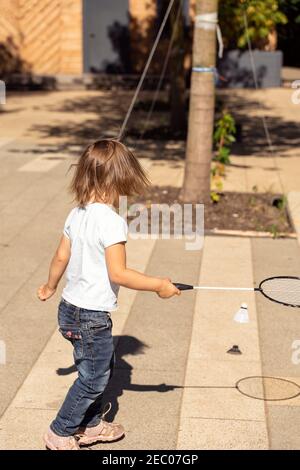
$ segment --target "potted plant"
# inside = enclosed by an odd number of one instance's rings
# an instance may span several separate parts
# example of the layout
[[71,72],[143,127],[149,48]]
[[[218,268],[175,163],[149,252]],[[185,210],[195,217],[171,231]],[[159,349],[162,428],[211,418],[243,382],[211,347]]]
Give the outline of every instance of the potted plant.
[[[280,9],[279,0],[220,0],[219,18],[225,44],[226,52],[224,58],[220,61],[219,66],[220,73],[226,78],[227,85],[231,87],[251,87],[255,86],[248,40],[249,39],[252,48],[258,86],[262,88],[271,87],[276,87],[281,85],[282,52],[277,50],[277,25],[285,24],[289,21],[286,16]],[[246,15],[248,26],[248,32],[245,26],[245,17]]]

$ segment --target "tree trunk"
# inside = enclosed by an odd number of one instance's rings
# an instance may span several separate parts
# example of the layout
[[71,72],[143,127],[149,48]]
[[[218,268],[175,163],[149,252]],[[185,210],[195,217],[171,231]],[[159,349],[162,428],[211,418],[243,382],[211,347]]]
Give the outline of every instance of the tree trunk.
[[[213,140],[215,96],[215,80],[214,73],[210,72],[201,72],[193,71],[191,85],[189,118],[184,183],[181,195],[182,202],[204,202],[209,199],[210,189],[210,175],[212,154]],[[216,61],[216,33],[215,28],[208,26],[212,23],[206,23],[199,26],[195,20],[194,40],[193,47],[193,67],[215,67]],[[217,13],[218,9],[218,0],[196,0],[196,15],[201,15],[209,13]]]
[[173,7],[170,15],[171,33],[172,34],[174,27],[174,43],[171,57],[169,70],[171,79],[170,82],[170,107],[171,111],[170,118],[170,124],[171,130],[175,133],[182,132],[186,126],[185,105],[185,93],[186,89],[185,84],[185,74],[184,61],[185,55],[184,32],[184,25],[183,10],[179,11],[181,0],[176,0]]

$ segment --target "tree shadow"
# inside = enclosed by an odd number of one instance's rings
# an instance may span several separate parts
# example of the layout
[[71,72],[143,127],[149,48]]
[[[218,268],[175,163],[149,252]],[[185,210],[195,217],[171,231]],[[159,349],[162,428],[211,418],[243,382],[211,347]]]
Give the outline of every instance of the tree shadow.
[[[64,120],[57,123],[36,124],[27,130],[29,136],[31,131],[37,133],[46,138],[54,138],[55,142],[51,146],[54,152],[66,152],[75,155],[79,154],[89,142],[104,137],[116,137],[118,133],[132,96],[132,92],[122,91],[106,92],[67,99],[62,103],[44,106],[46,111],[52,113],[66,113]],[[222,108],[225,107],[232,113],[236,120],[239,128],[239,138],[232,148],[232,154],[238,156],[251,155],[259,157],[271,156],[268,147],[261,117],[265,114],[276,156],[282,154],[300,145],[299,125],[297,121],[286,120],[282,117],[274,115],[270,116],[271,108],[260,98],[256,98],[255,92],[247,93],[231,90],[219,90],[218,95],[218,102],[222,100]],[[136,153],[140,157],[145,157],[153,161],[164,160],[176,165],[179,161],[183,161],[185,156],[185,140],[180,139],[176,140],[176,135],[170,133],[163,139],[158,130],[151,140],[140,139],[140,135],[127,133],[124,140]],[[128,128],[139,128],[146,115],[145,109],[142,105],[140,109],[134,109]],[[71,116],[78,115],[83,112],[91,115],[85,120],[74,122]],[[142,92],[140,99],[148,101],[152,92]],[[164,110],[160,113],[155,113],[155,118],[162,118],[165,114]],[[79,147],[80,151],[74,151],[75,146]],[[12,153],[18,150],[10,149]],[[162,133],[165,129],[161,125]]]
[[[132,13],[128,11],[126,24],[119,21],[115,21],[107,27],[107,35],[111,43],[112,48],[118,57],[114,60],[108,61],[98,67],[90,70],[94,74],[100,73],[104,65],[104,71],[109,74],[125,74],[140,73],[145,64],[146,58],[153,43],[157,30],[157,20],[150,2],[144,5],[146,14],[142,17],[135,17]],[[163,46],[161,41],[150,68],[150,74],[160,69],[160,57]],[[94,85],[98,84],[101,88],[101,84],[95,76]]]
[[[255,88],[255,83],[252,70],[241,65],[240,62],[240,57],[241,53],[235,54],[237,55],[231,53],[237,51],[232,51],[228,54],[225,54],[224,58],[219,61],[218,68],[219,73],[226,79],[218,83],[221,88],[233,87],[234,88]],[[259,87],[262,87],[267,73],[267,68],[263,65],[257,65],[256,68],[256,73],[257,83]]]
[[[46,138],[52,137],[60,139],[55,146],[57,151],[68,151],[70,147],[78,145],[84,148],[88,142],[103,137],[116,137],[120,127],[122,119],[125,114],[132,94],[122,91],[117,94],[107,92],[98,96],[68,99],[61,105],[47,106],[47,111],[77,114],[83,111],[94,115],[82,122],[65,121],[59,124],[37,124],[29,130],[40,132]],[[220,91],[223,104],[234,116],[239,126],[239,140],[233,145],[232,153],[238,156],[249,155],[265,157],[270,155],[261,117],[269,113],[270,108],[260,100],[238,93],[230,92]],[[137,133],[132,135],[129,133],[126,137],[128,144],[134,148],[139,156],[145,156],[153,160],[179,161],[184,159],[185,153],[185,141],[181,139],[176,140],[176,136],[170,133],[162,139],[158,130],[152,140],[139,139]],[[279,116],[267,116],[266,119],[276,154],[283,153],[293,147],[300,146],[299,122],[286,120]],[[144,115],[144,110],[135,110],[130,121],[138,127],[138,122],[142,122]]]
[[54,77],[46,76],[38,76],[33,74],[31,65],[21,57],[19,46],[15,42],[13,38],[10,36],[4,41],[0,42],[0,76],[5,82],[7,90],[12,91],[41,91],[39,90],[50,91],[56,89],[56,80]]
[[30,73],[30,68],[29,64],[22,59],[20,53],[19,48],[15,42],[12,36],[8,36],[5,41],[0,41],[0,74],[2,78],[6,81],[12,74],[21,73]]
[[[75,98],[66,100],[62,103],[44,106],[46,111],[52,113],[66,113],[66,117],[63,122],[44,124],[36,124],[29,129],[28,133],[32,132],[37,133],[46,138],[54,138],[55,142],[52,146],[53,152],[68,152],[77,155],[86,147],[88,143],[104,137],[109,138],[116,138],[120,128],[122,120],[126,113],[132,94],[127,92],[118,91],[117,93],[107,92],[98,95]],[[167,160],[176,164],[179,160],[183,160],[185,151],[185,145],[184,141],[179,141],[175,142],[175,136],[169,136],[173,137],[172,141],[168,140],[163,141],[160,139],[149,141],[145,144],[144,140],[138,139],[133,136],[129,132],[126,136],[126,144],[133,148],[139,157],[145,157],[154,160]],[[67,119],[67,113],[73,116],[83,112],[91,115],[82,122],[75,122]],[[144,111],[138,111],[133,113],[131,120],[137,127],[145,115]],[[80,150],[74,152],[73,147],[79,147]],[[16,152],[19,150],[10,149],[10,152]],[[47,152],[51,145],[47,145]],[[148,97],[149,92],[145,93]],[[35,148],[35,152],[39,153]]]
[[[105,65],[105,72],[111,74],[141,74],[144,67],[158,31],[169,5],[169,0],[159,0],[157,3],[157,9],[154,13],[152,2],[144,2],[145,13],[143,17],[139,16],[135,17],[130,10],[127,14],[128,19],[127,24],[123,24],[119,21],[115,21],[107,27],[107,33],[111,43],[113,51],[117,54],[117,59],[113,61],[108,61]],[[172,19],[172,13],[178,9],[180,0],[176,0],[163,31],[158,45],[150,65],[149,70],[143,85],[144,89],[153,86],[150,76],[154,74],[160,75],[162,68],[162,64],[166,55],[173,28]],[[184,24],[184,52],[186,59],[190,61],[192,46],[193,29],[190,24]],[[168,76],[172,72],[171,68],[171,64],[169,64]],[[95,76],[95,84],[102,85]],[[163,87],[169,79],[169,77],[164,80]]]
[[130,42],[130,28],[126,25],[122,24],[116,20],[112,25],[108,26],[108,36],[111,42],[112,47],[113,51],[117,53],[118,57],[116,61],[105,63],[105,69],[106,73],[123,73],[127,74],[132,73],[131,53]]
[[271,157],[273,156],[269,149],[263,123],[263,115],[268,127],[272,144],[276,155],[279,156],[287,151],[292,147],[299,147],[300,143],[299,122],[295,121],[287,120],[279,116],[269,116],[271,109],[262,100],[254,99],[247,94],[235,93],[231,91],[222,94],[223,104],[233,115],[239,126],[239,138],[232,148],[232,153],[237,156],[252,155],[258,157]]
[[[131,71],[140,74],[144,67],[151,48],[153,44],[158,31],[160,18],[151,12],[151,2],[145,4],[146,13],[142,18],[133,16],[133,15],[129,14],[130,47],[131,67]],[[155,55],[149,69],[149,74],[160,73],[161,69],[162,57],[166,50],[168,38],[162,36],[155,53]]]
[[105,137],[115,138],[120,128],[122,116],[125,116],[130,96],[120,92],[116,100],[116,94],[109,92],[98,96],[69,99],[60,104],[49,105],[44,108],[49,112],[58,113],[67,113],[74,115],[82,112],[91,114],[90,118],[84,120],[84,122],[75,122],[66,118],[63,123],[55,124],[36,124],[29,129],[29,132],[37,132],[45,137],[57,139],[55,147],[58,152],[64,152],[75,146],[79,146],[83,149],[87,146],[89,142]]

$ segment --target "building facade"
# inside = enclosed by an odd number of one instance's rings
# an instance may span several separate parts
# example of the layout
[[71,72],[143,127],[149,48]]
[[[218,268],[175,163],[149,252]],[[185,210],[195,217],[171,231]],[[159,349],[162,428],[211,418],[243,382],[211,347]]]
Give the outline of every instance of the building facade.
[[[0,0],[0,73],[27,72],[48,75],[78,75],[91,72],[118,72],[122,73],[139,72],[143,65],[154,38],[166,4],[163,0]],[[195,0],[184,0],[184,11],[186,16],[192,15]]]

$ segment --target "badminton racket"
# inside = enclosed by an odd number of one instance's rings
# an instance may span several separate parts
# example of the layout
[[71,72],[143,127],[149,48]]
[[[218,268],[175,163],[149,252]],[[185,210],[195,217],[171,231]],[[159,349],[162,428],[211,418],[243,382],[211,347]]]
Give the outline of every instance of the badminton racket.
[[218,291],[247,291],[260,292],[265,297],[273,302],[287,306],[300,308],[300,278],[292,276],[278,276],[265,279],[260,282],[259,287],[250,288],[238,287],[220,287],[198,286],[188,285],[190,284],[174,283],[174,285],[181,291],[194,289]]

